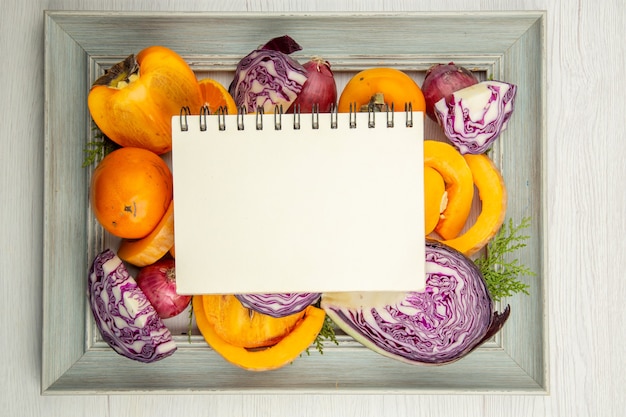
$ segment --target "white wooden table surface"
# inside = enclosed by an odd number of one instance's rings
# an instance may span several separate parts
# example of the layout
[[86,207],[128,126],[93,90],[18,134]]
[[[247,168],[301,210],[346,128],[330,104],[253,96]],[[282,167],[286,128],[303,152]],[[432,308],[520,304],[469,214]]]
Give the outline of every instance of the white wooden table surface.
[[[621,73],[626,66],[622,28],[626,23],[626,7],[622,0],[575,1],[543,0],[460,0],[394,1],[288,0],[266,1],[238,0],[175,0],[150,2],[137,0],[56,0],[44,1],[2,0],[0,39],[4,86],[0,108],[3,119],[0,123],[1,225],[4,233],[0,244],[1,322],[0,363],[1,374],[0,414],[4,416],[88,416],[101,417],[188,416],[487,416],[492,417],[535,416],[623,416],[626,412],[626,332],[624,324],[626,297],[625,269],[626,193],[622,189],[626,152],[626,83]],[[498,395],[452,396],[360,395],[340,396],[223,395],[213,396],[106,396],[40,397],[43,164],[43,13],[45,9],[66,10],[289,11],[380,11],[547,10],[548,102],[548,246],[550,357],[550,394],[546,396]]]

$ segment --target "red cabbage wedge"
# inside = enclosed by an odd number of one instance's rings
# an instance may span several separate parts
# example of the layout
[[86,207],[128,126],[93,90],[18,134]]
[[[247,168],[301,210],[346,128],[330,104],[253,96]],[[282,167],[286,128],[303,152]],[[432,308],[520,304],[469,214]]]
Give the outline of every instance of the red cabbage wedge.
[[302,90],[307,78],[307,70],[297,61],[288,55],[302,48],[291,38],[286,35],[272,39],[258,49],[252,51],[238,62],[234,78],[229,86],[229,92],[233,98],[238,108],[245,108],[247,113],[256,112],[259,107],[266,113],[272,112],[278,107],[282,106],[284,110],[288,109]]
[[235,296],[241,303],[244,307],[276,318],[279,318],[298,313],[307,307],[317,302],[320,297],[321,293],[269,293],[265,294],[235,294]]
[[515,85],[500,81],[484,81],[454,92],[448,98],[444,98],[435,103],[434,109],[438,122],[442,127],[446,136],[461,154],[481,154],[486,152],[492,144],[506,128],[513,111],[517,89]]
[[508,305],[503,313],[492,312],[493,304],[481,273],[474,262],[459,252],[439,242],[426,240],[426,287],[424,291],[395,293],[322,293],[321,306],[332,320],[346,333],[370,349],[384,356],[410,364],[439,365],[451,363],[460,359],[476,348],[500,330],[509,316],[510,310]]
[[149,363],[163,359],[173,354],[177,348],[170,332],[126,268],[121,259],[110,249],[106,249],[95,257],[89,272],[89,301],[95,322],[104,340],[114,351],[123,356],[140,362]]

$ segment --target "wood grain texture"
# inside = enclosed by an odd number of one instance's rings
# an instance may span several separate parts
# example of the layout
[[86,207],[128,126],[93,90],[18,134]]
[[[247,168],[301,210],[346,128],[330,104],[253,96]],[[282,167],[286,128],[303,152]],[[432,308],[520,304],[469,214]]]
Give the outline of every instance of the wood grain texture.
[[[625,312],[626,287],[621,273],[626,265],[624,238],[626,197],[619,187],[624,174],[625,143],[622,138],[626,106],[618,93],[626,90],[624,79],[614,77],[614,71],[625,66],[621,29],[626,21],[625,8],[620,0],[607,0],[599,7],[590,2],[532,1],[512,0],[504,6],[497,0],[415,1],[389,1],[377,3],[354,1],[183,1],[153,2],[109,0],[66,0],[31,2],[9,0],[2,3],[0,44],[9,81],[0,108],[5,117],[0,126],[3,151],[0,155],[2,171],[0,193],[2,226],[5,231],[0,252],[3,314],[1,328],[14,334],[1,340],[2,393],[0,403],[3,415],[14,416],[242,416],[296,415],[303,416],[431,415],[478,416],[621,416],[625,408],[626,372],[623,356],[626,334],[619,321]],[[43,9],[265,11],[332,10],[490,10],[504,7],[508,9],[546,9],[548,13],[548,190],[548,227],[550,294],[549,318],[551,379],[549,396],[413,396],[409,395],[337,396],[232,395],[214,396],[116,396],[40,397],[39,392],[40,369],[43,200]]]

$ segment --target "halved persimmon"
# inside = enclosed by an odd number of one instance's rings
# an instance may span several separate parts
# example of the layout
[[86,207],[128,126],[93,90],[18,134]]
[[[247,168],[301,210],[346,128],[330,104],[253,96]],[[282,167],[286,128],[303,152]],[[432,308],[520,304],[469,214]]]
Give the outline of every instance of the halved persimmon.
[[136,239],[143,238],[153,231],[166,212],[173,198],[173,177],[170,169],[163,159],[153,152],[142,148],[124,147],[116,150],[105,156],[95,169],[91,178],[90,195],[91,208],[98,222],[110,233],[121,238]]
[[141,239],[123,239],[119,247],[117,255],[123,260],[133,265],[140,267],[150,265],[157,261],[170,251],[174,243],[174,220],[173,199],[166,212],[161,220],[155,228],[145,237]]
[[213,114],[217,112],[220,107],[226,108],[228,114],[237,114],[237,107],[234,100],[226,88],[216,80],[210,78],[206,78],[198,81],[200,87],[203,104],[204,105],[208,106],[210,113]]

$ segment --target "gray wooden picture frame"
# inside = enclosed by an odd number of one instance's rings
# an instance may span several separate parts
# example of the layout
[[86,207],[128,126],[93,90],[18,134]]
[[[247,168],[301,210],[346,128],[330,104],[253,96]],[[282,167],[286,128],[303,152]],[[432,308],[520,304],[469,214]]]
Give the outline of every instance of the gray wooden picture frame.
[[[460,393],[547,394],[548,380],[547,291],[545,230],[546,224],[546,18],[545,11],[441,13],[231,13],[157,13],[45,11],[45,178],[42,361],[41,389],[43,394],[218,393],[377,393]],[[87,196],[91,168],[83,168],[84,148],[93,135],[86,97],[91,83],[108,66],[150,45],[161,44],[176,50],[198,71],[233,71],[237,61],[264,40],[287,33],[311,51],[324,54],[336,72],[352,72],[374,66],[389,66],[409,71],[425,71],[431,64],[452,61],[519,86],[514,117],[491,152],[506,181],[509,198],[507,216],[517,221],[526,216],[532,219],[529,244],[517,256],[537,274],[527,279],[530,295],[516,295],[500,302],[499,308],[509,304],[513,313],[502,331],[492,340],[458,362],[440,367],[411,366],[381,357],[342,335],[339,345],[327,344],[323,356],[315,351],[276,371],[254,373],[232,366],[212,351],[200,336],[176,335],[178,350],[172,357],[153,364],[141,364],[116,355],[98,336],[87,302],[87,272],[94,255],[106,245],[106,236],[91,215]]]

